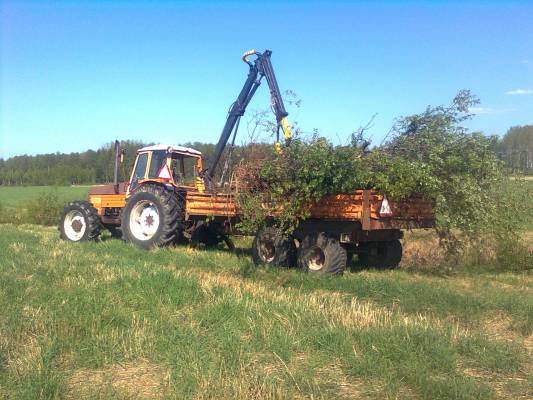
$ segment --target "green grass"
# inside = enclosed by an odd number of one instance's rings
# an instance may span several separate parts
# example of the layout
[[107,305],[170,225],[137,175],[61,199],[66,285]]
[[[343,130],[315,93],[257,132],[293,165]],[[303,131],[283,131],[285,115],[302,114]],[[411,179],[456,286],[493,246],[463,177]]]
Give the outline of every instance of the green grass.
[[357,398],[452,399],[529,398],[532,394],[533,278],[526,273],[460,273],[444,277],[422,274],[414,270],[349,272],[342,277],[318,277],[290,270],[268,270],[254,267],[248,254],[248,240],[238,240],[236,252],[221,250],[195,250],[184,247],[168,248],[147,252],[106,237],[101,242],[75,244],[58,240],[56,229],[27,225],[0,225],[0,397],[23,399],[50,398],[313,398]]
[[533,231],[533,177],[528,176],[518,182],[510,181],[508,191],[514,191],[518,198],[522,200],[523,203],[528,205],[528,207],[525,211],[525,215],[521,215],[522,226],[524,230],[529,231]]
[[37,199],[42,194],[52,191],[57,193],[59,200],[66,203],[66,202],[74,200],[82,200],[87,198],[89,187],[87,186],[69,186],[61,187],[39,186],[0,186],[0,203],[7,208],[23,208],[30,201]]

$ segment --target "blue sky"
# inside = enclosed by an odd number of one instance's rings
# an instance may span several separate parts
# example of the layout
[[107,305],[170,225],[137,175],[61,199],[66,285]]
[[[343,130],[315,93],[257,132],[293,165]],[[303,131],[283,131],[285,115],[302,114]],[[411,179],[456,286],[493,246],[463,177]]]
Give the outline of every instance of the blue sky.
[[[378,113],[369,135],[379,144],[396,117],[422,111],[426,106],[446,103],[462,88],[471,89],[482,101],[470,128],[501,135],[511,126],[533,122],[533,3],[525,2],[281,2],[189,2],[95,1],[29,2],[0,0],[0,158],[23,154],[79,151],[97,147],[116,138],[178,143],[190,141],[216,142],[225,120],[226,112],[244,82],[248,69],[239,58],[242,52],[252,48],[273,50],[272,59],[281,88],[294,90],[303,102],[299,109],[289,108],[289,120],[296,120],[304,131],[317,129],[336,142],[344,142],[352,131]],[[265,108],[269,103],[266,84],[253,101],[249,110]]]

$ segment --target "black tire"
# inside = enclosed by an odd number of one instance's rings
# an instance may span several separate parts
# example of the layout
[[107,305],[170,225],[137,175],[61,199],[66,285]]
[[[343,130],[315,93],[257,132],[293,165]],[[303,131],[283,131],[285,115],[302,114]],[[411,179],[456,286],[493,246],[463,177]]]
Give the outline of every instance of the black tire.
[[[128,200],[123,210],[121,220],[122,236],[125,241],[133,243],[143,248],[148,249],[156,247],[161,247],[172,243],[178,234],[183,222],[183,208],[176,194],[158,185],[150,184],[142,185]],[[141,215],[138,220],[137,225],[131,225],[136,215],[141,210],[148,210],[145,219],[141,221],[145,211],[141,211]],[[157,225],[154,231],[149,231],[156,222],[157,220]]]
[[295,263],[296,249],[295,243],[293,238],[282,233],[274,227],[267,227],[258,231],[254,239],[252,246],[252,254],[253,260],[256,265],[260,265],[282,267],[293,267]]
[[398,267],[402,258],[402,246],[400,240],[391,240],[393,241],[375,242],[370,242],[361,244],[360,247],[362,251],[359,255],[359,265],[366,267],[373,267],[381,269],[393,269]]
[[112,237],[118,239],[122,239],[122,230],[120,226],[110,225],[109,225],[105,227],[110,233]]
[[64,240],[75,241],[81,241],[96,240],[103,229],[103,225],[96,209],[87,201],[75,201],[67,204],[62,211],[59,224],[60,238]]
[[305,236],[300,245],[298,253],[298,267],[304,271],[314,273],[328,273],[338,275],[342,275],[347,265],[347,251],[340,243],[338,239],[323,232],[318,233],[312,233]]
[[203,221],[199,221],[193,231],[191,235],[191,246],[196,247],[203,245],[206,247],[213,247],[218,245],[219,243],[224,242],[227,246],[229,250],[234,250],[234,245],[232,241],[229,236],[224,233],[220,224],[213,226]]

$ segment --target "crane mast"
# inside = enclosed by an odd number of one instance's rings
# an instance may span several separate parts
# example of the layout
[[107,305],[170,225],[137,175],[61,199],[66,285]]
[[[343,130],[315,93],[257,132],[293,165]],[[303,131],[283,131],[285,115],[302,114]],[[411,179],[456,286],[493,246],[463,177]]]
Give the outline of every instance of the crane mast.
[[[244,53],[242,57],[243,61],[249,66],[249,71],[248,76],[237,98],[230,108],[225,124],[216,147],[215,154],[210,168],[208,172],[208,177],[212,180],[216,172],[216,169],[225,148],[232,134],[238,125],[239,119],[244,115],[246,108],[260,85],[263,77],[265,77],[270,90],[272,107],[275,114],[278,126],[283,132],[286,144],[290,141],[292,134],[287,119],[288,114],[285,108],[283,101],[270,59],[272,53],[270,50],[266,50],[262,53],[252,50]],[[281,146],[278,139],[276,143],[277,150]],[[248,59],[252,56],[256,56],[254,61]]]

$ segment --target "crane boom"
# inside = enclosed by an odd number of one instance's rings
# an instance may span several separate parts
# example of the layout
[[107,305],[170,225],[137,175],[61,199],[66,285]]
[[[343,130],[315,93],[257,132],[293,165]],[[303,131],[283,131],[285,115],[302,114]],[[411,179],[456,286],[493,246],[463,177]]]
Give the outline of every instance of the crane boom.
[[[292,134],[287,119],[288,114],[285,108],[270,59],[272,53],[270,50],[266,50],[262,53],[252,50],[244,53],[242,57],[243,61],[248,64],[249,68],[248,76],[236,100],[231,106],[224,126],[215,150],[215,154],[207,176],[211,179],[215,176],[216,169],[226,145],[240,118],[244,115],[246,108],[251,100],[260,84],[263,77],[265,77],[270,90],[272,107],[274,111],[278,125],[282,129],[286,143],[290,140]],[[251,56],[256,56],[255,60],[251,61],[247,58]],[[279,147],[279,143],[275,143]]]

